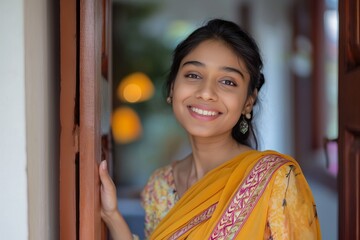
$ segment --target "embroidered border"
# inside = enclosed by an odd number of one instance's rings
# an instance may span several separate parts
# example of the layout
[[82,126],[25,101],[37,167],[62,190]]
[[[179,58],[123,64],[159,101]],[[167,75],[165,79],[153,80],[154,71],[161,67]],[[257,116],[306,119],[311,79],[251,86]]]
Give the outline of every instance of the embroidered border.
[[288,161],[288,160],[276,155],[267,155],[258,161],[246,178],[239,187],[235,195],[229,204],[226,211],[218,222],[208,240],[215,240],[234,239],[241,229],[258,201],[262,195],[273,174],[277,169]]
[[197,225],[202,222],[210,218],[215,210],[216,208],[217,203],[212,205],[201,213],[189,221],[191,222],[188,223],[183,227],[174,233],[169,239],[170,240],[175,240],[177,239],[184,234]]

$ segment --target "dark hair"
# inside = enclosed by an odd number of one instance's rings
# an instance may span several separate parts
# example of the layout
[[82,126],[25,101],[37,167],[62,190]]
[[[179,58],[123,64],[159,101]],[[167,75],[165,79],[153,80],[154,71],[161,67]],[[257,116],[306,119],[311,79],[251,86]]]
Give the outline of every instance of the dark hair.
[[[250,81],[248,91],[248,95],[253,94],[256,88],[259,91],[265,80],[262,71],[263,63],[259,52],[259,48],[253,38],[236,24],[232,22],[220,19],[212,19],[205,25],[197,29],[193,32],[174,49],[173,56],[173,60],[165,87],[167,96],[170,95],[172,85],[176,78],[180,64],[184,57],[188,54],[201,43],[207,40],[213,39],[222,41],[232,48],[236,55],[244,61],[250,75]],[[241,134],[239,126],[241,119],[241,117],[232,130],[232,137],[239,143],[250,146],[253,145],[256,149],[258,146],[257,139],[254,130],[251,116],[251,119],[246,119],[249,125],[249,129],[246,134]]]

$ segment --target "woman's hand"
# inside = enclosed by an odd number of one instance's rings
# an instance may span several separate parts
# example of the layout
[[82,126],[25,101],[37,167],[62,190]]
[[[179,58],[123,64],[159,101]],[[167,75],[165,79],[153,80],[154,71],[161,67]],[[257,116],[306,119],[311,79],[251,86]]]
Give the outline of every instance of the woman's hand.
[[128,226],[122,216],[118,210],[117,203],[116,187],[109,174],[107,168],[107,163],[105,160],[100,163],[99,170],[101,185],[100,194],[101,192],[101,216],[110,231],[111,235],[114,240],[129,240],[133,239],[131,232]]
[[112,216],[118,211],[117,204],[116,188],[114,183],[111,178],[107,169],[107,163],[105,159],[104,161],[102,161],[99,168],[99,172],[101,183],[101,215],[104,220]]

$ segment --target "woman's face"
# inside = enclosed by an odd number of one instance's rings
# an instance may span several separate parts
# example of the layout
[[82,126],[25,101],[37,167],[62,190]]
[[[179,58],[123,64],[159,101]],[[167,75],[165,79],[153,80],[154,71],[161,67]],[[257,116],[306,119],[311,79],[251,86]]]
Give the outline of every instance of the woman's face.
[[172,88],[171,95],[173,98],[173,110],[177,119],[190,135],[197,137],[211,137],[225,135],[231,135],[231,130],[239,119],[242,113],[245,114],[251,112],[253,102],[253,98],[247,96],[250,76],[243,60],[233,53],[232,49],[222,42],[215,40],[208,40],[201,43],[195,48],[181,61],[177,75]]

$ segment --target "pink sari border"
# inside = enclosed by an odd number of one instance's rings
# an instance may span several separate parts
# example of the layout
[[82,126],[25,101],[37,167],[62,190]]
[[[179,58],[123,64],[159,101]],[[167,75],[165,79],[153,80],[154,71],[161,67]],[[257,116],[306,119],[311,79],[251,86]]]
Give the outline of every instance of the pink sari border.
[[169,240],[173,240],[177,239],[184,234],[190,230],[197,225],[211,217],[216,208],[217,203],[212,205],[201,213],[190,220],[190,222],[180,229],[173,234],[169,239]]
[[254,208],[264,192],[273,175],[276,170],[289,161],[277,155],[268,155],[260,159],[252,169],[243,182],[242,182],[223,215],[217,224],[209,238],[209,240],[234,239],[238,234]]

